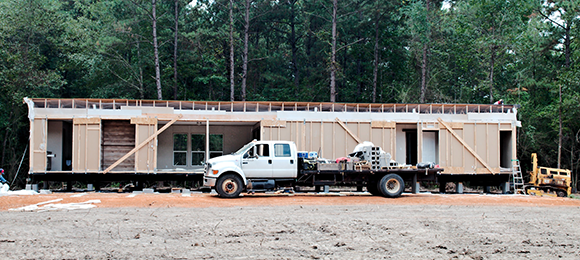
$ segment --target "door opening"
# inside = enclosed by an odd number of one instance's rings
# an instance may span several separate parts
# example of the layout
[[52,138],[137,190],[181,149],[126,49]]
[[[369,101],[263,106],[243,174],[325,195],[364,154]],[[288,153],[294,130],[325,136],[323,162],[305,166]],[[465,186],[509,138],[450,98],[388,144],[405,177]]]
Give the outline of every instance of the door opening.
[[61,155],[62,163],[62,170],[65,171],[72,171],[72,157],[73,135],[72,124],[71,122],[63,121],[62,140],[63,144],[62,149],[62,157]]
[[500,167],[505,168],[512,168],[511,159],[515,159],[516,158],[512,158],[512,131],[500,131]]
[[417,132],[415,129],[405,130],[406,144],[406,164],[416,165],[417,163],[417,152],[418,154],[417,145]]
[[423,134],[422,162],[432,162],[436,164],[440,163],[439,162],[439,132],[435,131],[424,131]]

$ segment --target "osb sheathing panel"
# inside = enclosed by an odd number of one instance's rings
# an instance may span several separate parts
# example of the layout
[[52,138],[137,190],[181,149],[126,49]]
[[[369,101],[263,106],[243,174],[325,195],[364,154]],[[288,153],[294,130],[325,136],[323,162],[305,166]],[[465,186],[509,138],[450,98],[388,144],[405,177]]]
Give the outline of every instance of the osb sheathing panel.
[[46,169],[46,161],[47,131],[47,120],[43,119],[36,119],[32,122],[31,120],[33,135],[30,141],[32,149],[32,155],[30,159],[33,172],[44,172]]

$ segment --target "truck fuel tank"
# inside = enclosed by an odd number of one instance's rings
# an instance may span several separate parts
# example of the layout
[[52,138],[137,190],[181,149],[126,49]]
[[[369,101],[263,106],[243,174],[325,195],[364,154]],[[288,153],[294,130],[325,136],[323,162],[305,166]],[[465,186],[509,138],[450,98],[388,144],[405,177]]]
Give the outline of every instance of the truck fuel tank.
[[269,180],[263,179],[265,180],[248,180],[247,189],[250,190],[273,190],[275,187],[275,180]]

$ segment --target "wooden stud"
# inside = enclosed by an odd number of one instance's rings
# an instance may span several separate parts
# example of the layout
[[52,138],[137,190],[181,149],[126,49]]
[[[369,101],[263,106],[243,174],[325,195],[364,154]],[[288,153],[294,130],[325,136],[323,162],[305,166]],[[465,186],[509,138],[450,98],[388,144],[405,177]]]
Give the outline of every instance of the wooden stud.
[[321,119],[320,125],[321,141],[320,148],[320,152],[319,156],[320,158],[324,158],[322,154],[323,154],[324,150],[324,123]]
[[[205,142],[206,140],[205,149],[205,161],[207,162],[209,159],[210,154],[209,147],[210,132],[209,129],[209,119],[206,119],[206,125]],[[207,106],[206,107],[207,109]]]
[[336,133],[335,124],[336,123],[332,122],[332,129],[333,127],[332,132],[333,130],[332,140],[333,144],[332,145],[332,157],[333,159],[336,158]]
[[491,158],[489,156],[489,125],[490,124],[486,123],[486,159],[487,159]]
[[302,144],[303,150],[306,150],[306,121],[304,120],[302,124]]

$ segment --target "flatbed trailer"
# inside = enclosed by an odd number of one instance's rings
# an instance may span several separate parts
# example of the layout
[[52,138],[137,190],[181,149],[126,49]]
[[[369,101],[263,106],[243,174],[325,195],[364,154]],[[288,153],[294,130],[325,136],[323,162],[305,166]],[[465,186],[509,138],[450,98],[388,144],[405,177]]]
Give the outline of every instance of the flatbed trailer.
[[318,188],[322,186],[356,186],[359,191],[364,187],[372,194],[392,198],[400,197],[405,188],[405,180],[410,181],[415,192],[417,189],[417,181],[434,180],[444,169],[435,167],[431,164],[420,167],[412,167],[396,163],[381,149],[370,144],[365,144],[357,146],[349,158],[340,158],[334,163],[324,159],[318,159],[315,155],[307,158],[304,152],[297,152],[295,143],[288,141],[252,141],[233,154],[214,158],[209,160],[204,169],[204,186],[215,189],[221,198],[237,198],[242,191],[252,192],[274,190],[287,187],[313,186]]

